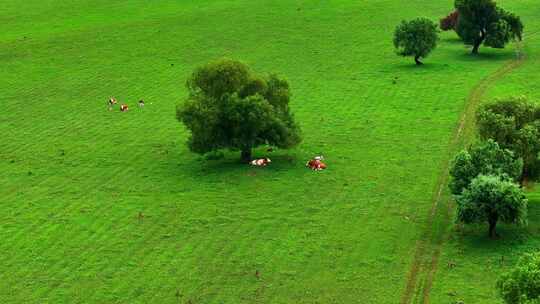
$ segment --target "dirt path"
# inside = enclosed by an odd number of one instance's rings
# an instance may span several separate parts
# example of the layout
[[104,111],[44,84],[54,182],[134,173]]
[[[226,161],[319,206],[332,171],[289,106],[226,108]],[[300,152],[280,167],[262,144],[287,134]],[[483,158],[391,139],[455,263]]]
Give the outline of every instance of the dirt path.
[[425,304],[429,303],[430,292],[437,268],[442,246],[446,238],[447,227],[451,224],[452,205],[446,189],[448,182],[448,172],[451,159],[458,150],[472,140],[474,133],[474,114],[486,91],[496,82],[522,65],[525,61],[521,43],[518,43],[516,49],[516,57],[482,80],[474,87],[468,97],[458,125],[449,143],[449,154],[442,165],[432,200],[431,207],[423,234],[416,244],[414,256],[407,279],[406,287],[402,295],[400,304],[420,303]]

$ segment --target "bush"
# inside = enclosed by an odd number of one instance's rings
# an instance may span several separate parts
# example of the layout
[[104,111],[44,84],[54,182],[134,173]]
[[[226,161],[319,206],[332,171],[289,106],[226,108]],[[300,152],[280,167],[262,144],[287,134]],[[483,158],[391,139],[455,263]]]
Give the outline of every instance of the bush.
[[507,304],[537,303],[540,298],[540,253],[529,253],[520,258],[516,266],[508,272],[501,276],[497,283],[497,287],[502,297]]

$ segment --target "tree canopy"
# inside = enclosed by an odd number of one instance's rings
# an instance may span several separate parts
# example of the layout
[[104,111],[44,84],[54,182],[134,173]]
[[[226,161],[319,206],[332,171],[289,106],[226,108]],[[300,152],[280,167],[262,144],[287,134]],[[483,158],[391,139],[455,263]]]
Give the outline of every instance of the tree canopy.
[[509,271],[501,276],[497,283],[497,287],[506,304],[515,304],[536,303],[535,301],[540,300],[540,253],[527,253],[519,259],[518,263]]
[[450,170],[451,180],[449,184],[451,191],[454,195],[458,195],[462,193],[464,189],[469,187],[473,179],[480,175],[503,175],[512,181],[517,181],[521,177],[523,165],[522,160],[515,157],[513,152],[507,149],[503,149],[494,141],[490,139],[485,142],[480,143],[458,153],[453,162]]
[[498,7],[494,0],[455,0],[455,7],[459,14],[456,31],[466,45],[473,45],[472,52],[475,55],[482,44],[489,47],[496,48],[503,48],[512,39],[521,39],[524,27],[519,17]]
[[188,80],[186,84],[189,94],[184,103],[177,107],[177,119],[185,124],[191,135],[187,142],[191,151],[202,154],[223,149],[229,149],[241,152],[242,161],[250,161],[252,148],[262,145],[269,145],[281,148],[290,148],[301,142],[300,129],[289,109],[290,94],[288,82],[274,75],[260,76],[252,72],[246,64],[230,59],[222,59],[210,63],[196,69]]
[[530,177],[539,173],[540,161],[539,162],[540,146],[540,105],[529,101],[523,97],[512,97],[486,104],[479,108],[476,114],[477,125],[481,138],[486,139],[492,139],[498,143],[503,148],[512,150],[519,157],[523,158],[524,168],[522,178]]
[[486,222],[489,224],[489,237],[496,237],[496,226],[499,221],[511,224],[522,224],[526,223],[527,213],[527,200],[523,191],[518,185],[507,179],[502,176],[492,175],[480,175],[473,180],[468,188],[464,189],[461,195],[456,196],[457,208],[457,221],[467,224]]
[[437,24],[426,18],[418,18],[411,21],[402,21],[401,24],[396,27],[393,42],[398,54],[404,56],[413,56],[416,64],[421,66],[420,58],[424,58],[428,56],[430,52],[436,48],[438,37],[438,33]]
[[444,31],[456,30],[459,16],[459,12],[456,10],[451,13],[447,16],[441,19],[440,20],[440,29]]

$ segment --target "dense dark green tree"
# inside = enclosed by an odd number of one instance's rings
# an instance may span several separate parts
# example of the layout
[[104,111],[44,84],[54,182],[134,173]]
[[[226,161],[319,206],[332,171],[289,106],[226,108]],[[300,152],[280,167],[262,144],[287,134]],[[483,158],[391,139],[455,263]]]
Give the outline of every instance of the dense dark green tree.
[[427,18],[418,18],[411,21],[402,21],[402,23],[396,27],[393,42],[398,54],[404,56],[413,56],[416,64],[421,66],[420,58],[425,58],[436,47],[438,39],[438,30],[436,24]]
[[521,40],[523,29],[523,25],[519,17],[500,8],[498,8],[494,0],[455,0],[455,7],[459,15],[456,31],[466,45],[472,45],[472,53],[477,54],[479,48],[482,44],[489,47],[498,48],[503,48],[511,39],[517,39]]
[[495,102],[486,104],[479,108],[476,114],[477,125],[481,138],[486,139],[493,139],[503,148],[512,150],[517,156],[522,158],[524,163],[524,167],[522,179],[531,177],[538,173],[540,164],[539,158],[540,148],[540,104],[533,103],[522,97],[511,97],[513,98],[502,99]]
[[517,264],[509,271],[501,276],[497,283],[497,287],[506,304],[515,304],[538,303],[540,300],[540,253],[529,253],[521,257]]
[[518,181],[522,173],[523,163],[521,159],[517,159],[512,151],[502,148],[494,141],[490,139],[485,142],[477,144],[469,148],[458,153],[455,158],[450,169],[451,180],[449,184],[452,193],[455,195],[461,194],[464,189],[468,188],[473,179],[480,175],[501,175],[505,176],[512,181]]
[[527,211],[527,200],[523,191],[519,186],[506,178],[502,176],[492,175],[480,175],[471,181],[470,186],[463,191],[461,195],[456,196],[457,208],[457,221],[467,224],[487,222],[489,225],[489,236],[492,238],[496,237],[496,226],[498,222],[502,222],[512,224],[522,224],[526,223]]
[[189,94],[185,102],[177,107],[177,119],[185,124],[191,135],[188,141],[189,148],[194,152],[202,154],[223,149],[229,149],[241,152],[241,160],[246,161],[251,160],[251,152],[253,148],[262,145],[270,145],[282,148],[289,148],[298,144],[301,140],[299,127],[289,109],[290,94],[288,82],[273,75],[261,77],[255,74],[243,63],[228,59],[222,59],[197,68],[187,82]]

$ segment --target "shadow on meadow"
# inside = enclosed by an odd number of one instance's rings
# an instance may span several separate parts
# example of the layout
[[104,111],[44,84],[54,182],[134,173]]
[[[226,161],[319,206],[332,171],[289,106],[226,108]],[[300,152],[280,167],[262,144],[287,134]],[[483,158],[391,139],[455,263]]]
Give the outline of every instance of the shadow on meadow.
[[455,36],[456,37],[447,37],[440,40],[442,43],[453,44],[463,44],[463,42],[459,37]]
[[415,65],[414,63],[406,62],[401,63],[394,66],[395,71],[401,72],[405,72],[409,73],[412,72],[416,72],[419,74],[438,72],[443,71],[449,67],[449,65],[445,63],[430,62],[428,57],[425,63],[421,65]]
[[451,237],[463,250],[467,256],[483,257],[486,253],[492,255],[496,253],[500,255],[515,253],[520,253],[538,249],[540,246],[540,200],[534,199],[529,201],[528,214],[528,226],[520,226],[504,224],[498,224],[497,227],[498,238],[494,240],[488,237],[487,228],[487,223],[467,226],[460,225],[455,227]]
[[235,153],[230,151],[225,152],[221,157],[209,157],[189,152],[182,158],[173,153],[169,154],[168,158],[169,167],[176,175],[184,177],[188,176],[195,178],[202,176],[226,177],[231,176],[250,176],[265,175],[271,172],[285,171],[297,171],[301,169],[306,169],[303,166],[307,158],[297,154],[293,151],[284,151],[268,153],[262,150],[254,150],[253,159],[266,157],[270,158],[272,162],[266,167],[257,167],[240,161],[239,156],[239,152]]
[[490,62],[505,61],[517,58],[512,50],[508,49],[502,50],[491,50],[487,48],[481,49],[479,54],[473,55],[469,52],[469,47],[466,52],[456,52],[452,55],[456,61],[469,62],[481,62],[488,61]]

